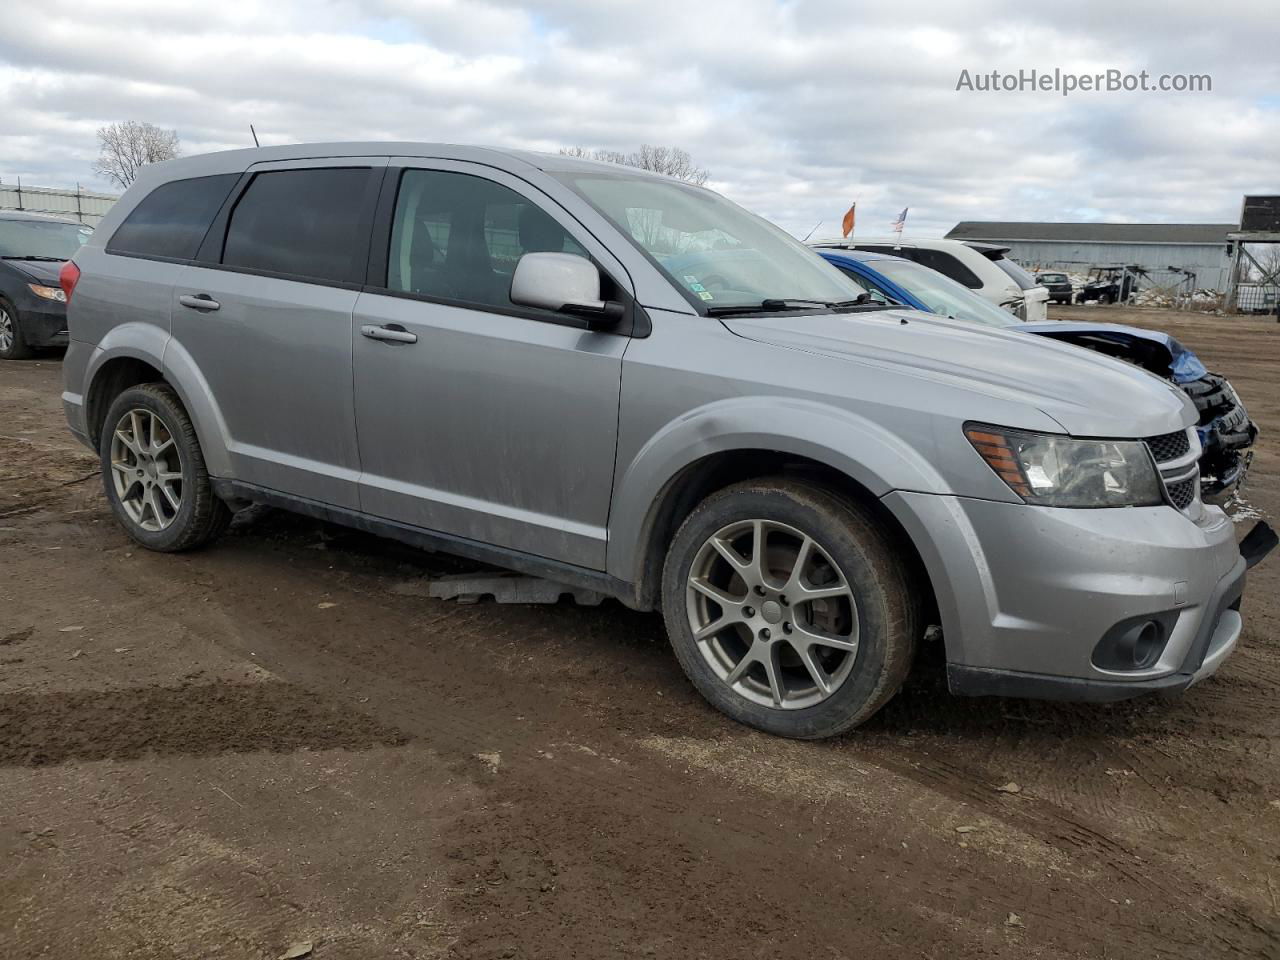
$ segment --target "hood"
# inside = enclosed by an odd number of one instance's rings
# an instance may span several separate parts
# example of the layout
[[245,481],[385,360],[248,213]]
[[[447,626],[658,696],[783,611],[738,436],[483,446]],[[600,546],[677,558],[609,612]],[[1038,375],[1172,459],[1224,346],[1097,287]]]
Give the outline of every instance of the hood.
[[59,285],[59,274],[66,261],[37,261],[8,259],[2,262],[31,278],[31,282],[55,287]]
[[1168,334],[1119,324],[1051,321],[1043,323],[1030,323],[1019,327],[1022,331],[1052,338],[1092,349],[1136,364],[1152,372],[1180,383],[1192,382],[1205,376],[1208,371],[1195,353]]
[[1006,401],[1030,405],[1059,423],[1072,436],[1143,437],[1169,432],[1196,421],[1195,407],[1178,388],[1132,365],[1044,338],[1022,336],[1024,324],[1001,330],[921,312],[892,310],[863,313],[807,316],[781,315],[721,319],[730,331],[744,338],[881,367],[897,368],[906,374],[952,385]]

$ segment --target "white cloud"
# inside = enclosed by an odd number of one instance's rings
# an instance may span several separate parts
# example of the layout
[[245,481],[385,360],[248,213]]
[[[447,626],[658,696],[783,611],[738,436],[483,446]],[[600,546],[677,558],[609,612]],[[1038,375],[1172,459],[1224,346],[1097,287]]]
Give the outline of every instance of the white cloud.
[[[859,199],[859,232],[883,232],[904,205],[914,230],[940,233],[959,219],[1232,220],[1244,190],[1280,189],[1273,158],[1280,152],[1280,101],[1263,95],[1279,88],[1268,2],[1218,3],[1210,21],[1198,10],[1150,4],[1122,11],[1110,2],[1080,2],[1068,10],[1003,0],[980,5],[933,2],[856,7],[839,0],[654,0],[644,3],[562,0],[533,4],[492,0],[279,0],[270,4],[223,0],[215,5],[114,0],[53,1],[7,9],[0,48],[0,178],[91,186],[98,125],[133,118],[177,129],[187,153],[247,145],[252,121],[264,143],[374,138],[500,144],[551,150],[566,144],[630,150],[642,142],[681,145],[712,172],[712,186],[799,234],[823,218],[831,230],[851,200]],[[959,72],[1055,68],[1081,72],[1114,69],[1212,74],[1212,94],[957,93]]]

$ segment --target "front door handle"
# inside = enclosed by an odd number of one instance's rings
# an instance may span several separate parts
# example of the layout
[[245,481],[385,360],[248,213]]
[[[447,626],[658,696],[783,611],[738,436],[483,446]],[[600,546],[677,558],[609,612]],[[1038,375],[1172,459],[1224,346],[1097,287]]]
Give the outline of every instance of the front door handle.
[[362,325],[361,334],[367,338],[390,342],[411,344],[416,343],[418,339],[417,335],[408,331],[397,325],[380,326],[372,325]]
[[180,295],[177,300],[181,305],[201,311],[209,312],[218,310],[220,306],[219,302],[215,300],[207,294],[199,294],[197,295]]

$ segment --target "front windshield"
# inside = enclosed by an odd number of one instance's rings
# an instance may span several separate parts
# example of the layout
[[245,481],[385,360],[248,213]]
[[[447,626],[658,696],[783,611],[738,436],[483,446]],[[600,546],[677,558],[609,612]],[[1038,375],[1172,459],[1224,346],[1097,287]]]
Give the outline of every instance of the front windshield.
[[885,259],[870,262],[869,266],[885,276],[924,303],[932,312],[945,316],[995,327],[1009,327],[1020,322],[1014,316],[937,271],[910,261]]
[[711,191],[663,179],[601,173],[571,173],[560,174],[560,179],[591,203],[658,264],[689,300],[709,310],[759,307],[766,301],[811,301],[820,304],[846,304],[867,294],[866,290],[784,232]]
[[92,233],[92,228],[80,224],[41,220],[0,219],[0,257],[42,257],[66,260],[71,258]]

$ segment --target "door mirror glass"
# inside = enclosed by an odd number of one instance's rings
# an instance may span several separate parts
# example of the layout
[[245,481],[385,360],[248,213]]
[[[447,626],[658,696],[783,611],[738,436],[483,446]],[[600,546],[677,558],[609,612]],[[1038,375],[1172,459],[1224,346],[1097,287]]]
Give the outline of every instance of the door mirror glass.
[[517,263],[512,280],[510,298],[513,303],[550,310],[616,321],[622,314],[622,304],[601,299],[601,276],[597,267],[584,257],[575,254],[555,252],[532,252],[523,254]]

